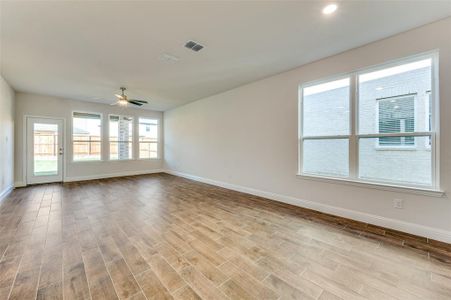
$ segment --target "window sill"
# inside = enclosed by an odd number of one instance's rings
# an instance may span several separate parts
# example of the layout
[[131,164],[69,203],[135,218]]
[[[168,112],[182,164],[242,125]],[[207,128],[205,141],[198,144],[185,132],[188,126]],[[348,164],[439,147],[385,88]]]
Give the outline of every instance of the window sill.
[[160,160],[162,159],[160,158],[139,158],[136,160],[145,161]]
[[417,194],[422,195],[440,198],[445,196],[445,192],[440,190],[431,189],[419,187],[410,187],[406,186],[385,184],[365,181],[354,180],[346,178],[331,177],[317,176],[310,174],[297,174],[297,177],[308,180],[313,180],[330,183],[337,184],[342,184],[351,185],[364,188],[369,188],[388,191],[396,192]]
[[134,158],[130,159],[113,159],[95,160],[80,160],[75,161],[73,160],[69,162],[71,163],[77,164],[82,163],[93,163],[112,162],[131,161],[144,161],[161,160],[161,158]]
[[127,159],[109,159],[106,161],[111,162],[115,162],[128,161],[132,161],[137,160],[133,158],[129,158]]
[[102,159],[100,160],[71,160],[71,163],[79,164],[80,163],[99,163],[104,162],[106,161]]

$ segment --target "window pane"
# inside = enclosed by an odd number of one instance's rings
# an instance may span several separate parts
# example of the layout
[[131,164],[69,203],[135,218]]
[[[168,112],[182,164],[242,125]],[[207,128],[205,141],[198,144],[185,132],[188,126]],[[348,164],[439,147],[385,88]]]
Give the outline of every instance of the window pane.
[[[418,61],[363,74],[359,75],[359,132],[362,134],[404,132],[425,131],[430,131],[426,117],[427,102],[429,98],[429,93],[431,89],[431,59],[424,59]],[[399,141],[386,139],[387,143]]]
[[350,86],[349,88],[350,79],[346,78],[340,80],[332,81],[304,88],[303,91],[303,136],[345,135],[349,134],[349,102]]
[[157,158],[158,156],[158,151],[157,153],[158,148],[158,144],[156,143],[140,142],[139,145],[139,157],[144,159]]
[[156,142],[158,137],[158,120],[143,118],[139,118],[139,141],[145,141],[149,142],[152,141]]
[[303,172],[305,173],[319,175],[349,177],[349,143],[348,139],[332,139],[330,140],[304,140],[303,145]]
[[84,161],[101,160],[101,117],[97,114],[79,113],[75,112],[73,116],[73,122],[72,126],[73,136],[73,161]]
[[33,128],[33,138],[34,148],[33,152],[34,156],[34,165],[33,170],[34,176],[42,176],[57,175],[58,171],[58,125],[54,124],[46,124],[34,123]]
[[158,135],[158,120],[145,118],[139,118],[139,158],[147,159],[152,158],[157,158],[157,151],[158,145],[157,147]]
[[380,138],[361,138],[359,142],[359,170],[360,178],[369,180],[403,184],[432,185],[432,180],[431,176],[432,158],[430,148],[427,147],[429,139],[429,136],[425,137],[400,137],[401,140],[411,139],[415,147],[408,150],[402,149],[380,147]]
[[76,161],[91,161],[100,160],[100,155],[101,143],[99,142],[77,141],[73,142],[74,155],[73,159]]
[[132,143],[133,139],[133,118],[129,117],[119,116],[109,116],[109,134],[110,148],[109,146],[110,154],[109,156],[111,160],[132,159],[133,155]]
[[[109,155],[110,160],[127,159],[132,159],[132,142],[119,142],[115,141],[111,142],[111,140],[109,144],[110,150],[110,157]],[[119,153],[122,153],[121,157],[120,157]],[[124,156],[127,155],[129,156]]]

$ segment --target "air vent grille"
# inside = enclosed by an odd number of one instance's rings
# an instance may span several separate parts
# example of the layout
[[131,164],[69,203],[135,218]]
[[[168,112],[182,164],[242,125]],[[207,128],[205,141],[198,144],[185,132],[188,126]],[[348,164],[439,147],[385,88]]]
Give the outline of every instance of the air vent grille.
[[194,51],[197,52],[204,48],[205,47],[197,42],[191,40],[187,42],[186,41],[185,47]]

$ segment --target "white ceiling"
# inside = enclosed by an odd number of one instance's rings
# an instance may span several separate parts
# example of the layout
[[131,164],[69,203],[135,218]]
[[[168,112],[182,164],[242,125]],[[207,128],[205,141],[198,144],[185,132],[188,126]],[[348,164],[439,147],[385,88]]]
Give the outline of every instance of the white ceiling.
[[[5,79],[18,91],[37,93],[95,102],[111,103],[120,86],[127,86],[130,97],[151,100],[144,108],[164,110],[296,67],[451,15],[451,1],[362,1],[339,1],[339,8],[334,15],[326,16],[320,13],[325,1],[274,2],[260,1],[160,2],[66,1],[56,2],[34,1],[0,1],[1,15],[1,72]],[[205,44],[206,48],[197,53],[182,47],[189,38]],[[158,58],[165,52],[180,58],[175,64],[162,61]]]

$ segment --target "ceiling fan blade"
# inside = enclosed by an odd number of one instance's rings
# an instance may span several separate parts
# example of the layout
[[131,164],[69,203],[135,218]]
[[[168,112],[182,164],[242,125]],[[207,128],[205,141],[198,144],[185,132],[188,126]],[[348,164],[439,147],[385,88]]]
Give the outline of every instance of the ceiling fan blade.
[[127,102],[135,105],[142,106],[143,104],[144,103],[137,102],[134,100],[127,100]]
[[147,104],[148,102],[144,100],[130,99],[130,101],[133,101]]
[[123,99],[125,98],[121,95],[117,94],[115,94],[116,97],[122,100]]

